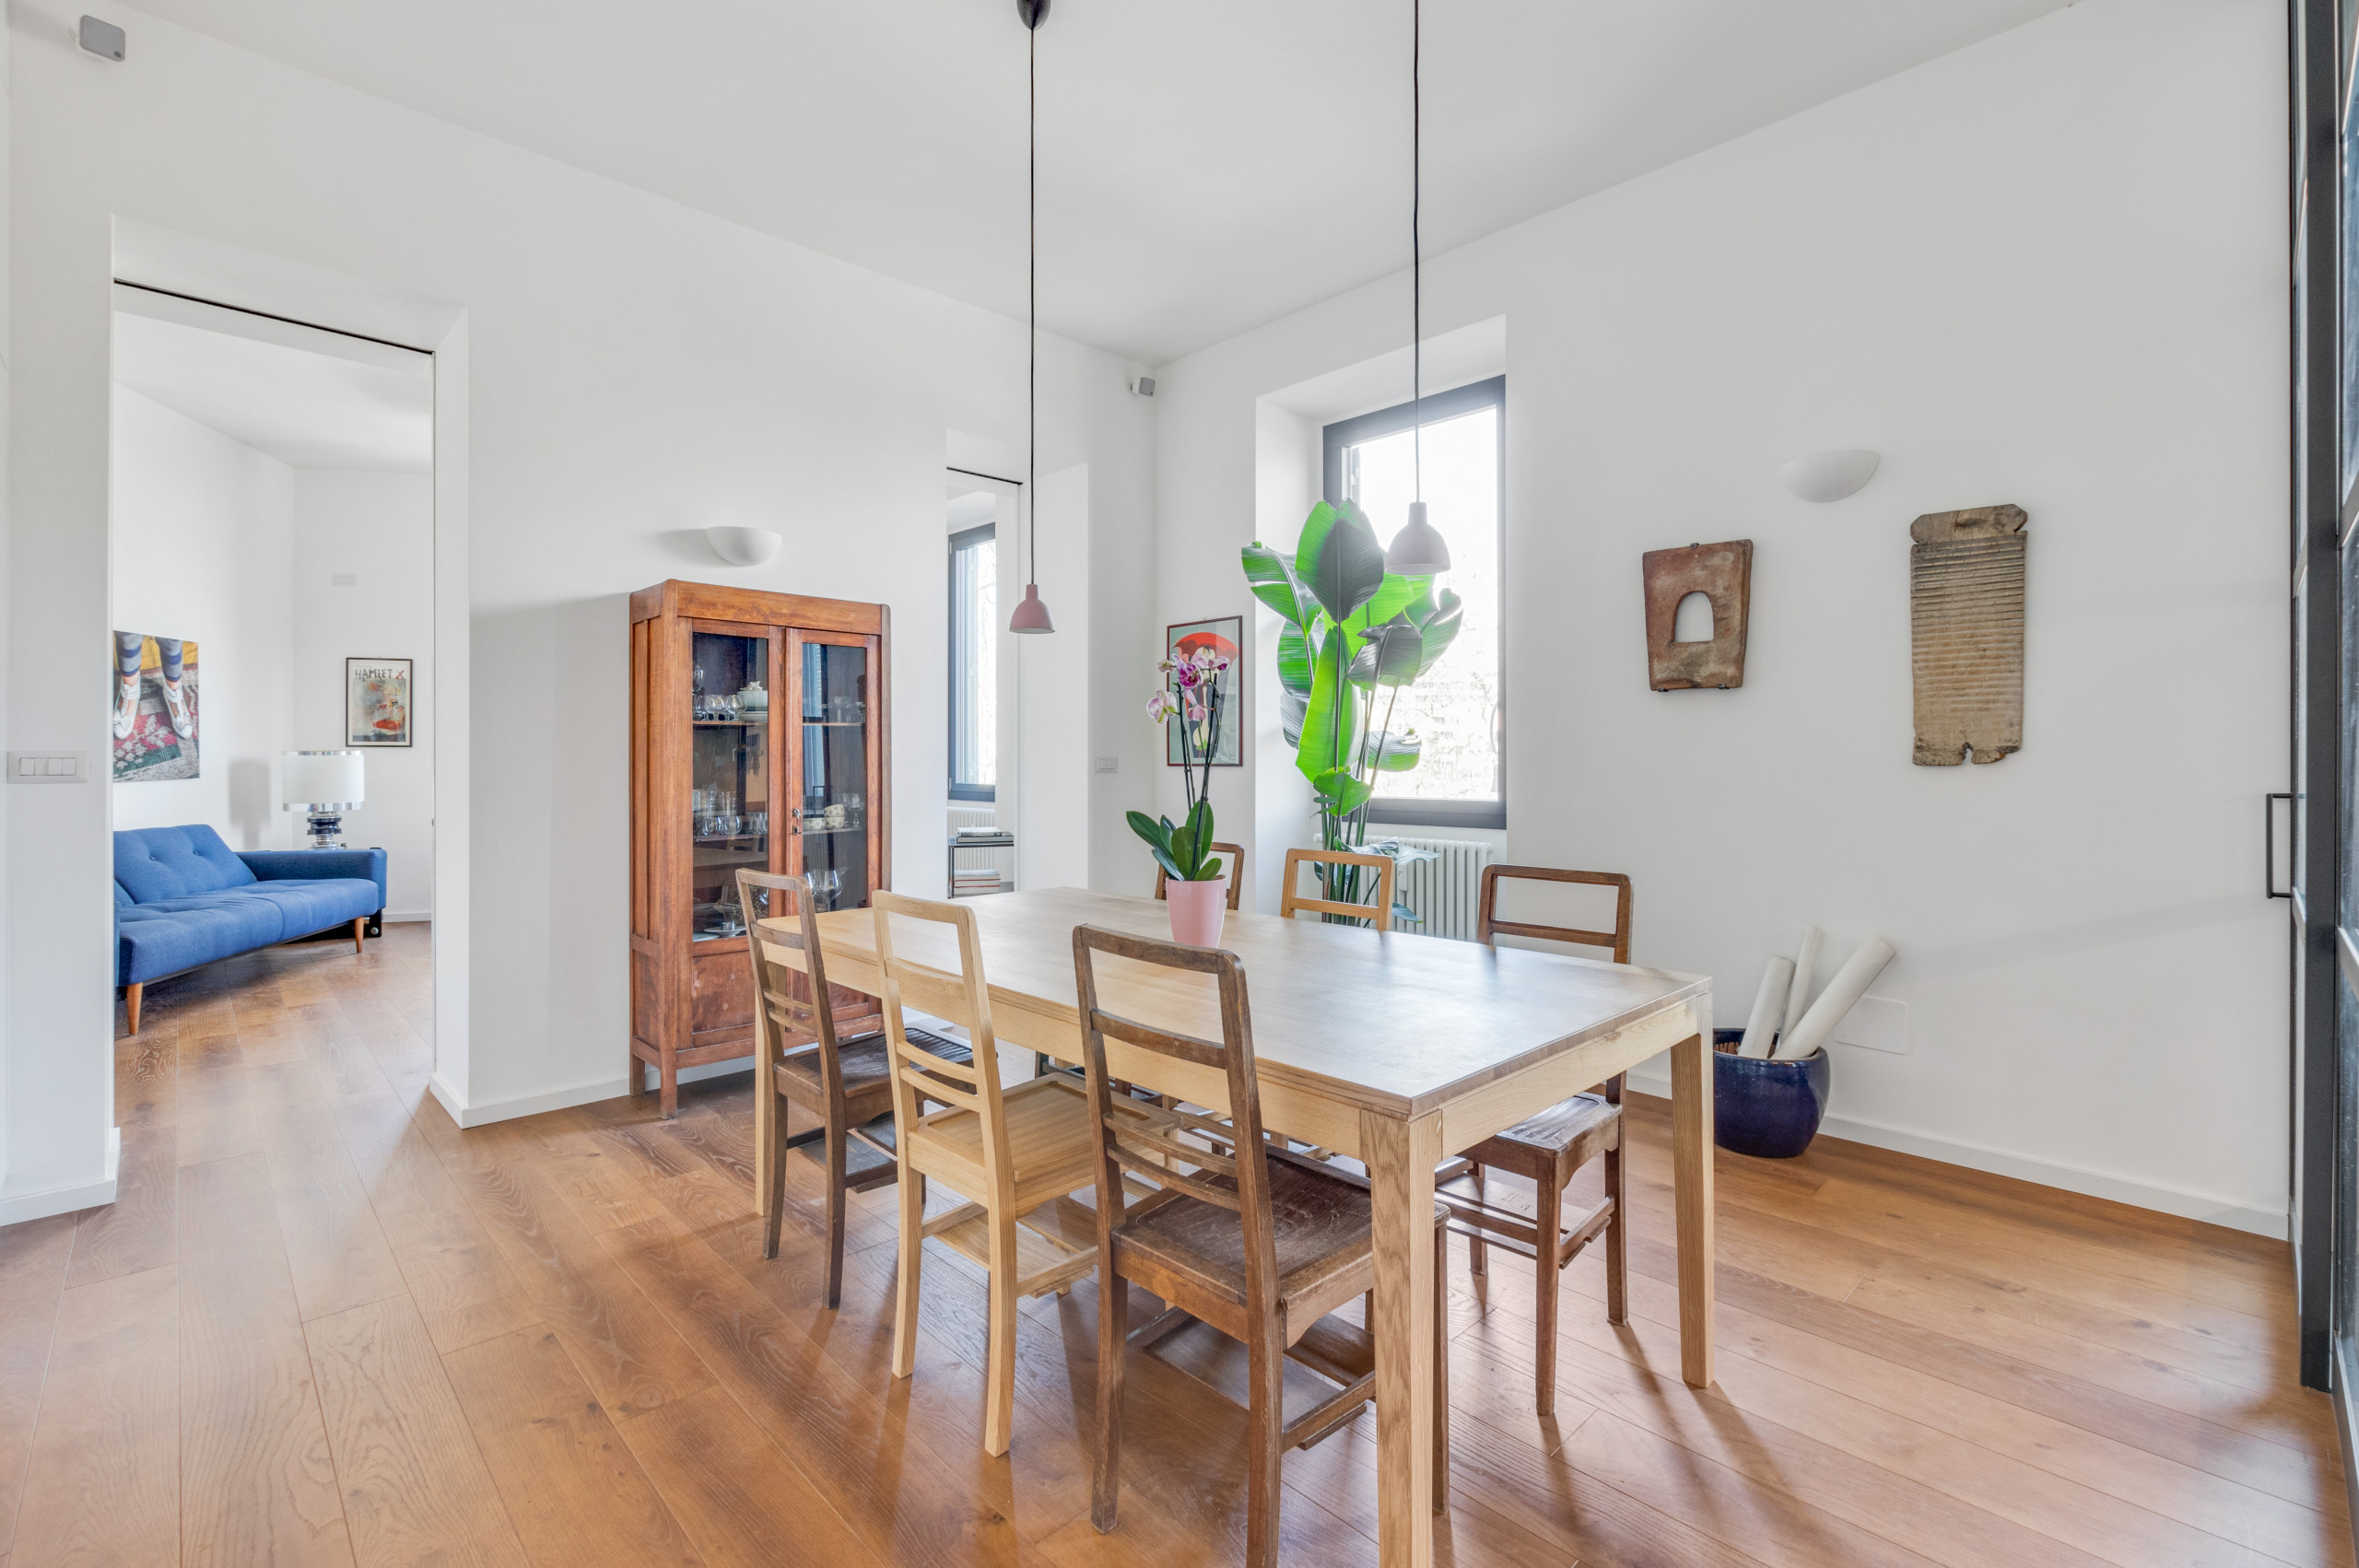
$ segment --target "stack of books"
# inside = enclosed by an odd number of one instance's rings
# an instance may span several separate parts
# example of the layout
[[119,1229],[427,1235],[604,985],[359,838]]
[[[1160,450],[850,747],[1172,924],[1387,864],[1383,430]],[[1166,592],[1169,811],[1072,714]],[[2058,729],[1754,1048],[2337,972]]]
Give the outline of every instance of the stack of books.
[[958,868],[953,875],[953,893],[995,893],[1001,889],[1000,872],[992,867],[977,868]]

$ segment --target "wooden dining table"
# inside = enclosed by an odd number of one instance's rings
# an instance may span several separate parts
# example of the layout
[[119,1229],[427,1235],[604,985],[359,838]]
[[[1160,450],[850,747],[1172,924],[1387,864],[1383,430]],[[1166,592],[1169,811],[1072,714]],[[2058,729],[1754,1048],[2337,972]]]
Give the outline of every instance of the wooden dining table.
[[[1684,1381],[1701,1388],[1713,1380],[1711,987],[1707,977],[1518,949],[1232,911],[1220,943],[1244,962],[1264,1126],[1363,1163],[1373,1190],[1379,1543],[1383,1568],[1427,1568],[1433,1558],[1434,1170],[1443,1159],[1664,1051],[1671,1054],[1681,1352]],[[976,919],[994,1033],[999,1042],[1074,1064],[1082,1057],[1072,931],[1081,923],[1168,940],[1168,907],[1154,900],[1062,888],[962,899]],[[1220,1017],[1212,979],[1099,956],[1099,1005],[1122,1016],[1217,1040]],[[1215,1110],[1226,1110],[1226,1079],[1215,1071],[1107,1039],[1109,1072]],[[825,913],[816,918],[831,984],[876,996],[884,991],[869,908]],[[954,973],[959,968],[951,928],[904,919],[893,927],[896,958]],[[926,998],[904,986],[904,1004],[922,1010]],[[771,954],[800,967],[796,951],[780,944]],[[766,1167],[771,1141],[756,1141]]]

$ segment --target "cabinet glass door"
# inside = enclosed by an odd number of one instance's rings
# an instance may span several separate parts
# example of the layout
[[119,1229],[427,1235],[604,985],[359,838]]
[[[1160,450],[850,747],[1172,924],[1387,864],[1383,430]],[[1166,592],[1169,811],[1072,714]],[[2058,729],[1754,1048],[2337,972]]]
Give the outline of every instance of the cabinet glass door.
[[690,930],[695,942],[743,936],[747,929],[734,875],[739,868],[769,869],[769,696],[765,687],[770,642],[766,638],[698,631],[693,638],[690,824],[692,858]]
[[796,824],[801,870],[813,879],[816,905],[821,910],[866,907],[872,881],[872,807],[871,653],[866,638],[823,640],[824,634],[798,634],[791,657],[799,660],[800,743],[796,750],[801,791]]

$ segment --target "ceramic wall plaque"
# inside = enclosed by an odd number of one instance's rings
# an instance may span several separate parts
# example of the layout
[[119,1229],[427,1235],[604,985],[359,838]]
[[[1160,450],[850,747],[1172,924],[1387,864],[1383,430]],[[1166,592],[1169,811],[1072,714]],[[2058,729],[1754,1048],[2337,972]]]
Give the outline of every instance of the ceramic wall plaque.
[[[1742,540],[1647,552],[1643,557],[1649,682],[1655,691],[1698,688],[1736,688],[1743,685],[1748,619],[1752,541]],[[1690,592],[1702,592],[1711,605],[1713,636],[1709,641],[1674,642],[1678,605]]]

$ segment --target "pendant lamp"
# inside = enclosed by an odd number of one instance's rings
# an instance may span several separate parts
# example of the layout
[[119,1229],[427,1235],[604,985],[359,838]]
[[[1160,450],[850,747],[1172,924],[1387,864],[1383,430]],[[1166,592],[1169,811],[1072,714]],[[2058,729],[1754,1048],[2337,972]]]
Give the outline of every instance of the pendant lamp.
[[1388,546],[1385,562],[1388,572],[1406,577],[1434,576],[1450,569],[1451,558],[1446,541],[1427,520],[1427,508],[1422,497],[1422,353],[1421,138],[1421,0],[1413,0],[1413,158],[1412,161],[1413,322],[1413,405],[1415,410],[1413,435],[1416,497],[1408,508],[1408,520]]
[[1010,617],[1009,631],[1017,634],[1048,634],[1055,631],[1048,607],[1039,595],[1037,581],[1037,508],[1038,504],[1037,437],[1038,325],[1037,311],[1037,29],[1048,13],[1050,0],[1017,0],[1018,16],[1027,29],[1029,88],[1027,113],[1027,225],[1029,312],[1028,323],[1029,349],[1027,396],[1027,438],[1029,466],[1025,506],[1028,515],[1029,567],[1024,595]]

